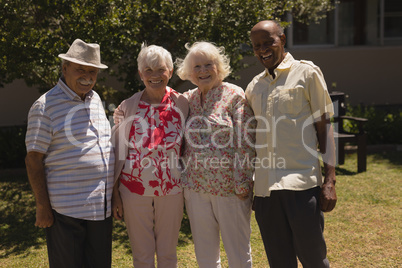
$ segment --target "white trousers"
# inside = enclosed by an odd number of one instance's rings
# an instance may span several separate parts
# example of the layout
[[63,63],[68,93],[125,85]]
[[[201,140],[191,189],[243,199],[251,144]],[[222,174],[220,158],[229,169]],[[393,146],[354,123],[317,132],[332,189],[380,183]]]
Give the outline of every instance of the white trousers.
[[177,267],[177,258],[176,249],[178,242],[179,232],[183,215],[183,193],[159,197],[140,196],[140,195],[130,192],[128,188],[121,184],[119,188],[123,204],[124,213],[124,217],[129,237],[133,258],[133,263],[135,268],[151,268],[155,267],[155,254],[156,252],[158,267],[163,268],[173,268]]
[[251,199],[241,200],[235,196],[228,197],[216,196],[210,194],[198,193],[191,190],[185,189],[184,194],[186,209],[189,217],[197,261],[200,268],[206,268],[221,267],[220,252],[220,232],[221,234],[223,243],[228,260],[230,268],[239,268],[252,267],[250,240],[251,230],[250,222],[251,216]]

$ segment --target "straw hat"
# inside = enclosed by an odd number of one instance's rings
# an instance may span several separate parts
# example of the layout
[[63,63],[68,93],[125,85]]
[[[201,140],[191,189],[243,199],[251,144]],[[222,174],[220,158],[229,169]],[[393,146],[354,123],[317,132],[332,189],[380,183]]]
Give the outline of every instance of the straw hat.
[[108,68],[109,67],[101,63],[100,58],[100,46],[97,44],[89,44],[79,39],[76,39],[71,46],[66,54],[59,54],[58,57],[71,62],[87,66],[90,66],[102,69]]

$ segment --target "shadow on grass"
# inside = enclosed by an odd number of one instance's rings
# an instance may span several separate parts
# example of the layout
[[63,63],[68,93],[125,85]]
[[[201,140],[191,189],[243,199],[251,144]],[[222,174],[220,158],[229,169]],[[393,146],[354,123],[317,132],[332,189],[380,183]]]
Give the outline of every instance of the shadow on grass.
[[[383,151],[373,152],[368,154],[367,157],[367,163],[368,171],[369,173],[369,169],[370,163],[377,162],[384,162],[384,160],[388,162],[391,167],[401,167],[402,165],[402,151],[385,150]],[[348,164],[342,165],[336,167],[336,175],[340,175],[351,176],[359,174],[356,172],[357,168],[357,162],[356,164],[354,159],[353,161],[354,165]],[[346,158],[351,158],[356,159],[357,157],[356,153],[351,153],[353,154],[347,154]],[[352,167],[353,169],[350,168]]]
[[180,232],[178,244],[180,246],[184,246],[188,244],[189,243],[191,243],[192,237],[189,219],[187,213],[185,209],[184,208],[183,220],[182,220]]
[[402,151],[384,151],[382,152],[370,154],[373,160],[376,161],[385,159],[389,161],[390,164],[394,166],[401,167],[402,165]]
[[0,170],[0,220],[1,224],[0,229],[0,249],[4,252],[0,255],[0,259],[15,254],[25,254],[30,247],[39,247],[45,243],[45,233],[43,229],[40,229],[34,226],[36,216],[35,213],[35,204],[31,189],[24,169],[20,169],[16,170]]
[[120,220],[113,219],[113,231],[112,238],[114,242],[118,242],[118,244],[122,246],[126,251],[126,254],[131,255],[131,249],[127,232],[126,227],[126,226],[123,220],[120,221]]
[[340,166],[337,166],[335,170],[336,174],[336,175],[347,176],[352,176],[357,174],[357,172],[353,171],[351,171]]

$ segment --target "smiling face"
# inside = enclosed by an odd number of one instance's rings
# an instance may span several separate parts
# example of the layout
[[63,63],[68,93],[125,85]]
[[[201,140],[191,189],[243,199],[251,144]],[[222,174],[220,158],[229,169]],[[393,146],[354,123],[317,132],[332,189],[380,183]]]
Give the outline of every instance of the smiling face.
[[172,75],[173,71],[174,70],[169,70],[166,64],[162,63],[154,67],[147,66],[145,66],[141,72],[139,69],[139,74],[143,82],[146,87],[146,89],[163,91],[164,92],[168,83],[168,82]]
[[263,65],[272,74],[274,69],[281,63],[285,56],[284,46],[286,42],[286,38],[284,34],[280,34],[278,26],[274,22],[268,21],[264,21],[266,22],[261,22],[255,25],[252,30],[250,36],[253,48],[254,53],[255,55]]
[[219,78],[217,66],[213,60],[208,58],[204,55],[200,53],[192,55],[191,62],[192,63],[191,80],[201,91],[206,92],[211,89],[219,86],[222,82],[220,78]]
[[95,84],[96,80],[97,80],[98,68],[87,66],[82,65],[71,62],[67,62],[63,64],[62,70],[64,78],[66,85],[78,95],[81,99],[85,99],[85,95],[92,89]]

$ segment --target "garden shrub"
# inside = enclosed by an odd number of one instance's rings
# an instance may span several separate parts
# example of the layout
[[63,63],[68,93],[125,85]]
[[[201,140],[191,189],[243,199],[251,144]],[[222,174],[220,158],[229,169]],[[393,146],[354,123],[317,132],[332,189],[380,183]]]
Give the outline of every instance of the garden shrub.
[[1,127],[0,130],[0,168],[18,168],[25,167],[24,159],[26,154],[25,139],[26,130],[26,126],[14,126],[12,127]]
[[[367,133],[368,137],[368,144],[402,144],[402,106],[364,106],[360,105],[352,107],[353,106],[348,105],[346,115],[357,117],[367,118],[369,120],[364,125],[364,129]],[[355,132],[357,131],[357,124],[352,121],[346,120],[344,122],[344,129],[348,131]]]

